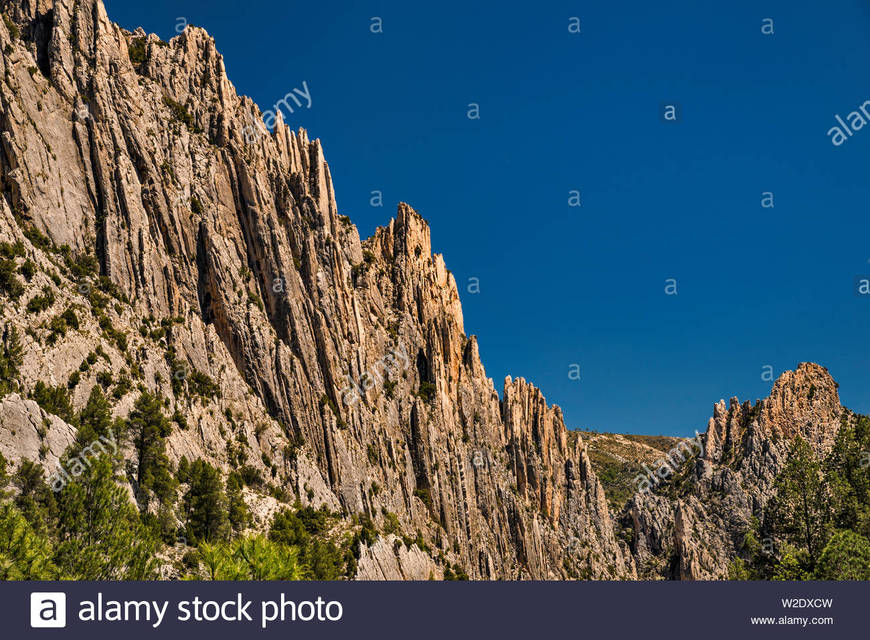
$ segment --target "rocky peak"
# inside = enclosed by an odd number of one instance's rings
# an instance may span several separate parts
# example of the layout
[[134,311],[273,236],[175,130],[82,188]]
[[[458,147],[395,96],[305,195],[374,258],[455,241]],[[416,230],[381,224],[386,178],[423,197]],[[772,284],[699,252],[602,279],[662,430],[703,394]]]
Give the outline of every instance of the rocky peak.
[[[843,411],[835,382],[825,368],[813,363],[802,363],[793,371],[786,371],[775,382],[769,396],[753,405],[733,397],[728,404],[721,400],[716,404],[704,437],[704,452],[693,464],[692,472],[678,489],[667,483],[679,496],[673,501],[659,494],[637,494],[628,506],[626,518],[636,531],[634,549],[638,560],[648,566],[656,566],[660,575],[682,579],[720,579],[725,577],[730,563],[741,548],[744,533],[748,530],[753,517],[758,517],[775,491],[775,480],[786,463],[793,441],[800,436],[807,441],[820,459],[829,452],[840,427]],[[666,558],[666,550],[673,548],[674,557]]]
[[805,439],[820,457],[828,452],[840,427],[843,410],[839,400],[838,386],[826,368],[814,363],[801,363],[796,370],[783,373],[774,384],[770,396],[763,401],[758,420],[761,425],[775,435],[790,440],[799,436]]
[[714,406],[713,415],[708,422],[705,458],[719,462],[726,462],[728,455],[735,456],[742,450],[744,439],[752,429],[758,430],[763,437],[790,441],[799,436],[807,440],[820,457],[829,451],[839,428],[843,409],[840,403],[837,384],[825,368],[814,363],[800,363],[795,370],[784,372],[774,383],[770,395],[755,405],[732,398],[727,406],[723,399]]

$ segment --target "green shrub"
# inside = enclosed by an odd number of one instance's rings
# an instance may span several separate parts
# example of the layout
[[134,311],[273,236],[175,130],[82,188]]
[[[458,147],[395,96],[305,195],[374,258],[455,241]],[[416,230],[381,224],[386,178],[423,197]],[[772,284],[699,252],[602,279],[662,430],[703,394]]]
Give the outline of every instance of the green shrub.
[[11,257],[2,257],[0,260],[0,291],[13,300],[18,300],[24,292],[24,287],[19,280],[16,274],[17,269],[15,259]]
[[57,341],[58,337],[65,337],[67,329],[67,324],[63,317],[59,316],[55,316],[49,323],[48,327],[49,331],[49,335],[47,337],[47,343],[52,346]]
[[28,259],[19,267],[19,272],[24,278],[27,282],[31,281],[37,270],[36,264],[32,260]]
[[75,311],[71,306],[62,313],[60,317],[64,320],[67,326],[75,330],[79,330],[80,326],[78,317]]
[[3,332],[2,341],[0,345],[0,396],[4,396],[9,393],[17,390],[19,385],[19,368],[23,361],[23,352],[20,342],[18,332],[16,327],[10,325],[6,325]]
[[65,386],[49,387],[41,380],[36,383],[32,396],[33,400],[46,412],[57,416],[69,423],[73,423],[74,413],[70,399],[69,392]]
[[25,253],[23,242],[18,241],[13,244],[13,243],[4,242],[0,243],[0,257],[11,259],[18,257],[24,257]]
[[436,384],[426,381],[422,381],[420,385],[417,395],[421,398],[428,403],[432,401],[435,397],[436,393]]
[[54,304],[55,300],[55,295],[50,286],[44,286],[40,295],[36,295],[27,302],[26,311],[29,313],[40,313],[46,310]]
[[202,130],[196,124],[194,119],[185,106],[169,97],[164,95],[163,100],[164,104],[169,108],[172,120],[182,123],[193,133],[202,133]]
[[3,21],[6,27],[10,34],[10,36],[13,41],[19,39],[20,35],[20,31],[16,24],[4,13],[2,15]]
[[49,251],[53,249],[53,245],[50,239],[33,226],[28,226],[24,228],[23,232],[26,238],[36,247],[45,251]]
[[191,393],[207,400],[211,400],[221,397],[221,392],[219,387],[211,377],[197,370],[193,370],[188,377],[188,383]]
[[128,45],[128,51],[131,62],[138,67],[147,61],[147,45],[145,37],[138,37],[132,39]]

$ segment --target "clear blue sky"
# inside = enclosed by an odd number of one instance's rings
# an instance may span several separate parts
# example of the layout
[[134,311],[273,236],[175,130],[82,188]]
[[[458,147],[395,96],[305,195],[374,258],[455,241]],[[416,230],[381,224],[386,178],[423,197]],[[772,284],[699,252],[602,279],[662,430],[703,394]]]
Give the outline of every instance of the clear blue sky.
[[[845,116],[870,97],[870,1],[640,2],[440,3],[150,0],[147,4],[105,0],[112,20],[170,38],[181,17],[210,31],[223,54],[230,79],[265,110],[305,81],[312,95],[312,108],[284,114],[290,127],[303,126],[322,141],[333,173],[340,213],[350,215],[365,237],[395,214],[396,202],[407,201],[430,220],[434,250],[443,253],[459,284],[468,333],[478,334],[484,363],[498,390],[505,375],[523,376],[542,388],[549,401],[562,405],[569,426],[621,432],[685,435],[705,428],[714,401],[734,395],[751,400],[768,395],[771,383],[761,379],[765,364],[779,373],[809,359],[827,366],[839,382],[843,402],[855,410],[870,413],[870,300],[853,295],[855,277],[870,270],[870,125],[836,148],[827,134],[837,113]],[[664,123],[659,114],[664,103],[678,103],[682,120]],[[677,278],[678,296],[665,296],[665,279]],[[384,207],[370,207],[371,191],[383,191]],[[582,207],[567,206],[572,189],[581,190]],[[480,104],[480,120],[467,119],[468,103]],[[383,34],[371,34],[372,16],[383,18]],[[761,208],[764,191],[774,192],[774,208]],[[773,18],[774,35],[761,34],[763,18]],[[569,380],[570,364],[581,364],[581,381]],[[571,16],[580,17],[581,34],[568,33]],[[468,278],[479,278],[480,294],[467,293]]]

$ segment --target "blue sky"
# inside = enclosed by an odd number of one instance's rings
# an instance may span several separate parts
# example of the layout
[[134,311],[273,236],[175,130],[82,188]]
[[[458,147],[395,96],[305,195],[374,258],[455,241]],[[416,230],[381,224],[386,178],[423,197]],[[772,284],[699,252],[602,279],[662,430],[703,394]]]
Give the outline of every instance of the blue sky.
[[[526,377],[563,408],[569,426],[620,432],[685,435],[704,429],[714,401],[733,396],[752,400],[767,395],[772,384],[761,376],[767,365],[777,374],[810,359],[831,369],[847,407],[870,414],[870,300],[854,295],[855,276],[870,273],[870,125],[836,148],[826,132],[870,97],[870,4],[866,0],[734,2],[547,2],[515,7],[502,3],[329,2],[152,0],[147,4],[105,0],[111,19],[130,29],[140,25],[168,40],[182,18],[214,35],[233,83],[265,110],[306,81],[313,104],[284,117],[322,140],[332,170],[340,212],[351,217],[365,236],[388,221],[400,200],[413,205],[431,224],[434,250],[443,254],[460,287],[467,333],[479,335],[482,359],[498,390],[505,375]],[[679,105],[679,121],[667,122],[661,118],[663,104]],[[677,279],[677,296],[664,295],[667,278]],[[761,207],[762,192],[773,192],[774,208]],[[383,192],[383,208],[369,205],[374,190]],[[569,207],[570,191],[580,190],[581,207]],[[774,35],[762,35],[763,19],[772,18]],[[469,103],[479,103],[479,120],[468,119]],[[581,34],[568,33],[572,16],[579,17]],[[383,33],[371,33],[372,17],[382,18]],[[580,364],[580,381],[568,379],[571,364]],[[478,278],[480,293],[468,292],[469,278]]]

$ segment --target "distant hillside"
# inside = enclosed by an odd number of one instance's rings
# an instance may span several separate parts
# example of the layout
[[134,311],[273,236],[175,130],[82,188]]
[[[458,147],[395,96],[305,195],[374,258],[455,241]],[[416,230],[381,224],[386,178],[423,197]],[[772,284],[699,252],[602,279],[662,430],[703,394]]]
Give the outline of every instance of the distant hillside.
[[662,459],[663,455],[679,443],[682,439],[677,437],[603,433],[592,431],[577,430],[586,444],[593,467],[604,489],[610,509],[614,512],[619,512],[637,488],[634,479],[640,474],[645,474],[642,464],[653,467],[656,460]]

